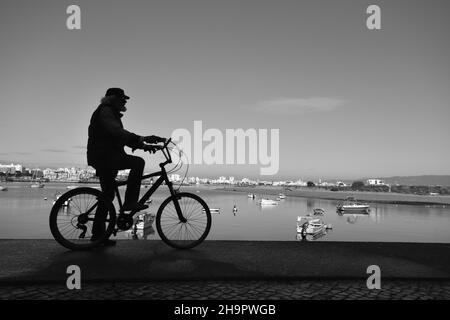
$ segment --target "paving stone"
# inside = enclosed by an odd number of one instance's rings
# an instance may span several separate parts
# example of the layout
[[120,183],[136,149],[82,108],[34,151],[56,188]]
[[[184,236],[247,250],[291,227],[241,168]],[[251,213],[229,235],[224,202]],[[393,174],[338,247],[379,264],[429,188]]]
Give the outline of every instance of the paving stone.
[[386,300],[411,300],[450,299],[450,281],[384,281],[382,290],[369,290],[359,281],[319,281],[303,280],[293,281],[178,281],[147,283],[107,283],[99,284],[91,283],[87,284],[80,290],[69,291],[58,285],[44,284],[40,285],[6,286],[0,287],[0,299],[79,299],[83,300],[104,299],[192,299],[196,300],[213,299],[233,300],[238,299],[266,299],[275,300],[279,299],[294,300],[310,299],[319,300],[339,300],[348,299],[363,300],[367,299]]

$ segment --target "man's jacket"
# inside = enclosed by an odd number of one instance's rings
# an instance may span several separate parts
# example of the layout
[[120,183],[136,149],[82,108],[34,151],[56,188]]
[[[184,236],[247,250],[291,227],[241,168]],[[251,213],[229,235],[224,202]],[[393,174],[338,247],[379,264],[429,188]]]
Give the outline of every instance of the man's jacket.
[[102,167],[117,168],[118,162],[125,155],[124,146],[128,146],[136,149],[139,145],[139,136],[124,129],[121,119],[122,114],[112,106],[107,104],[100,104],[91,117],[90,124],[88,130],[87,160],[89,165],[97,169]]

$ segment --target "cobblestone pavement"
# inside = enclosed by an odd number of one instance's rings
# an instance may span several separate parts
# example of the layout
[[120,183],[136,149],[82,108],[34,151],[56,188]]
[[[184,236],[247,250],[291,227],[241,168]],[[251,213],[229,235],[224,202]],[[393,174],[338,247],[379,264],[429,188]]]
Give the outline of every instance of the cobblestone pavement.
[[102,300],[115,299],[146,299],[177,300],[181,299],[198,300],[212,299],[225,300],[241,299],[248,300],[256,299],[265,300],[279,299],[296,300],[338,300],[353,299],[357,300],[366,299],[389,300],[415,300],[450,299],[450,281],[390,280],[382,281],[380,289],[367,290],[365,281],[349,280],[336,281],[322,280],[316,280],[274,281],[269,280],[265,281],[173,281],[137,283],[83,283],[81,290],[68,290],[64,284],[30,285],[13,286],[9,285],[0,285],[0,299],[72,299],[98,299]]

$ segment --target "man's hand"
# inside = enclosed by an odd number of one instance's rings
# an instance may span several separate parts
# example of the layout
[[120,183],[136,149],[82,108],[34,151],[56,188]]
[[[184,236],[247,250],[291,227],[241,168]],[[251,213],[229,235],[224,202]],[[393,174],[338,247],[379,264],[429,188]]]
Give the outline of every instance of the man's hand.
[[165,143],[167,139],[163,138],[153,135],[150,136],[141,137],[143,138],[142,141],[146,143],[152,144],[156,144],[160,142]]
[[161,146],[144,145],[143,144],[142,150],[147,151],[151,153],[154,153],[162,148]]

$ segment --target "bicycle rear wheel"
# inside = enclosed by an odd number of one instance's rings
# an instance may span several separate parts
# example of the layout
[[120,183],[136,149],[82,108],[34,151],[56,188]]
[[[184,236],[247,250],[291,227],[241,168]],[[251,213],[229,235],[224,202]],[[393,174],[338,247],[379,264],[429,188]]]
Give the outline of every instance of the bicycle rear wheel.
[[163,241],[170,246],[179,249],[190,249],[200,244],[207,236],[211,227],[211,217],[210,210],[206,203],[197,195],[189,193],[178,193],[175,196],[180,206],[183,216],[187,222],[181,222],[176,211],[174,201],[174,196],[169,197],[163,202],[158,210],[156,218],[156,225],[158,233]]
[[[93,188],[77,188],[67,192],[59,197],[54,204],[51,210],[49,221],[51,232],[56,241],[66,248],[73,250],[84,250],[91,249],[99,245],[111,235],[114,229],[116,222],[116,216],[115,209],[111,201],[107,199],[101,191]],[[95,233],[95,237],[93,237],[93,228]]]

